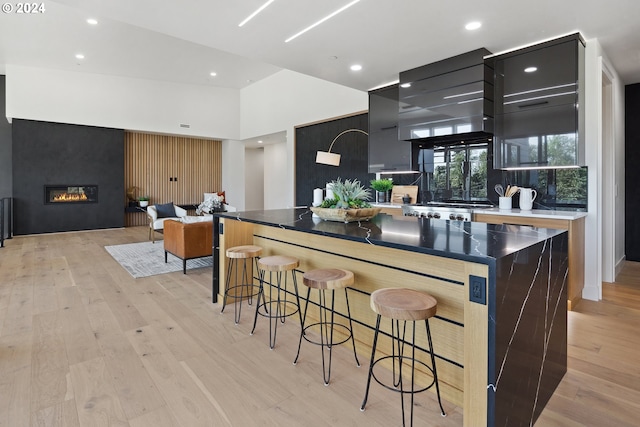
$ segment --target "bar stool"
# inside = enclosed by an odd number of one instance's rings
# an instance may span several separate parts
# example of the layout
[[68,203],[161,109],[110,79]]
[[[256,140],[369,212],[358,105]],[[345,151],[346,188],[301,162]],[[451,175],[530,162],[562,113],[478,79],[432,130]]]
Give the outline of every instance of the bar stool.
[[[234,298],[234,316],[235,324],[239,324],[242,306],[242,301],[247,297],[248,303],[251,306],[253,297],[258,294],[259,286],[253,284],[253,262],[247,262],[247,260],[253,260],[257,270],[257,260],[262,253],[262,247],[251,245],[240,246],[232,247],[226,250],[226,255],[228,262],[223,303],[221,313],[223,313],[227,303],[227,298]],[[242,260],[242,270],[240,283],[238,280],[239,260]],[[231,285],[232,270],[235,275],[234,285]],[[247,263],[251,268],[251,272],[248,272]],[[256,287],[258,291],[253,292]]]
[[[413,414],[414,394],[425,391],[435,385],[442,416],[446,416],[441,401],[435,361],[429,324],[429,318],[435,316],[437,308],[437,301],[431,295],[411,289],[395,288],[376,289],[371,295],[370,300],[371,309],[377,313],[377,317],[366,389],[364,399],[360,409],[364,412],[372,376],[381,385],[390,390],[400,393],[402,406],[403,426],[405,425],[404,394],[411,394],[411,410],[410,414],[411,426],[413,425]],[[375,354],[380,326],[382,316],[391,319],[392,339],[392,355],[375,359]],[[426,332],[431,362],[431,367],[415,358],[416,321],[425,320]],[[391,359],[393,367],[393,387],[380,381],[373,372],[375,364],[386,359]],[[433,381],[425,387],[415,390],[415,372],[416,364],[420,364],[433,373]],[[404,356],[406,325],[408,321],[413,323],[411,343],[411,356]],[[405,389],[403,377],[403,365],[405,360],[411,362],[411,389]],[[400,329],[400,321],[403,321],[402,333]]]
[[[332,347],[346,342],[351,339],[353,346],[354,355],[358,368],[360,365],[356,352],[351,316],[347,291],[347,286],[354,284],[354,275],[351,271],[339,269],[317,269],[306,272],[303,276],[303,282],[308,288],[301,329],[297,354],[293,364],[296,365],[300,354],[301,345],[303,338],[310,343],[321,346],[324,385],[329,385],[331,371]],[[334,322],[335,293],[335,289],[344,289],[349,326]],[[311,289],[318,289],[319,321],[305,326],[307,315]],[[307,333],[310,328],[320,326],[320,341],[312,339]],[[336,327],[346,332],[346,338],[334,342],[334,331]],[[326,290],[331,290],[331,308],[327,304]],[[325,369],[325,346],[329,351],[328,366]],[[330,321],[328,317],[330,311]]]
[[[299,265],[299,259],[290,256],[274,255],[258,259],[258,265],[260,282],[258,294],[253,328],[250,335],[253,335],[256,327],[258,315],[269,318],[269,322],[270,348],[273,349],[275,345],[278,322],[284,323],[285,319],[297,312],[300,318],[300,324],[302,324],[302,320],[299,301],[297,281],[296,277],[295,270]],[[291,272],[294,289],[295,301],[288,298],[287,282],[288,284],[287,273]],[[266,299],[264,288],[265,279],[267,270],[269,273],[269,300]],[[276,282],[274,287],[273,277],[274,272]],[[274,299],[274,288],[276,294]]]

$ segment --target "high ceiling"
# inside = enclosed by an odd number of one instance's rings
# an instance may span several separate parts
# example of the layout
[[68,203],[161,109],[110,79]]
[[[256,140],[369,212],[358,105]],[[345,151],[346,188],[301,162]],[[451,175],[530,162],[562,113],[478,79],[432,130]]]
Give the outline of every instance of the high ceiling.
[[[347,4],[352,0],[276,0],[243,27],[237,25],[267,0],[192,0],[170,1],[146,0],[49,0],[44,2],[44,13],[30,14],[4,13],[0,14],[0,73],[10,64],[124,76],[165,81],[236,88],[241,88],[283,69],[289,69],[364,91],[397,80],[399,72],[482,47],[495,53],[578,31],[587,39],[597,38],[625,85],[640,82],[640,0],[536,0],[435,1],[415,0],[363,0],[286,44],[285,39]],[[470,21],[482,21],[481,29],[467,32],[464,27]],[[362,71],[352,72],[349,67],[357,63],[363,66]],[[87,25],[86,18],[98,19],[98,25]],[[84,59],[75,59],[77,52],[85,55]]]

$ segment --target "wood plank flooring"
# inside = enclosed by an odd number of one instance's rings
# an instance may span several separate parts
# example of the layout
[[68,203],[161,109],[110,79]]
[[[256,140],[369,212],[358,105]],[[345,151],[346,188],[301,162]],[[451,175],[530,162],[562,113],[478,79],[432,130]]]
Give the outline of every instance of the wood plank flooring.
[[[330,387],[323,386],[319,347],[304,344],[298,365],[293,366],[299,331],[294,322],[287,322],[279,329],[276,348],[269,351],[267,323],[259,323],[255,334],[251,337],[252,311],[245,308],[240,325],[234,325],[232,306],[220,315],[220,306],[211,302],[211,268],[134,279],[104,250],[104,246],[147,240],[147,227],[132,227],[123,229],[17,237],[6,241],[0,252],[0,426],[190,426],[401,426],[399,396],[372,384],[366,411],[359,410],[365,386],[368,355],[359,355],[364,367],[356,368],[348,346],[336,347]],[[604,283],[602,302],[581,301],[574,312],[569,313],[569,370],[535,426],[638,426],[640,420],[640,263],[627,262],[616,284]],[[416,398],[415,426],[462,426],[462,409],[444,401],[448,417],[441,418],[433,393],[423,393]]]

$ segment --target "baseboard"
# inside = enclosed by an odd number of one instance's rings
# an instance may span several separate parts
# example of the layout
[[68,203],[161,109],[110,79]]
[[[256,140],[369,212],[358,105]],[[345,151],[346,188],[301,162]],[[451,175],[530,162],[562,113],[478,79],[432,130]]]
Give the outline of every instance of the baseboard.
[[621,271],[624,266],[624,264],[626,260],[626,255],[623,255],[621,259],[616,263],[615,268],[615,275],[616,281],[618,275]]

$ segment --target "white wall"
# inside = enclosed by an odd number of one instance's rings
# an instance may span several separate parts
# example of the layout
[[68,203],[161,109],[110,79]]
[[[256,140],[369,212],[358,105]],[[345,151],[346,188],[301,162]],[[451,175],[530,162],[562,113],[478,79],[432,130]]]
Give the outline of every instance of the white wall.
[[264,209],[275,209],[292,206],[289,196],[286,192],[287,186],[283,185],[287,182],[287,164],[289,159],[289,155],[286,143],[280,143],[265,146],[264,151]]
[[241,134],[243,139],[284,131],[287,135],[285,151],[268,157],[268,151],[265,150],[265,209],[291,207],[294,202],[294,191],[295,127],[301,125],[368,110],[368,97],[367,93],[287,70],[284,70],[241,90]]
[[[225,139],[238,139],[240,127],[240,90],[172,83],[167,82],[29,67],[7,65],[7,117],[65,123],[108,127],[139,131]],[[191,124],[189,129],[181,128],[180,123]]]
[[[583,298],[597,300],[602,299],[602,280],[615,280],[609,271],[606,279],[603,274],[603,257],[608,257],[612,260],[620,260],[624,257],[624,87],[602,49],[597,39],[587,40],[586,59],[586,97],[585,101],[586,127],[586,161],[588,168],[588,213],[585,226],[585,287],[583,291]],[[611,140],[603,140],[603,84],[602,73],[605,68],[610,72],[612,101],[614,120]],[[603,238],[603,229],[607,230],[605,238],[610,238],[611,232],[616,236],[613,240],[605,242]],[[612,261],[608,267],[611,271]]]
[[265,184],[264,180],[265,148],[245,148],[245,206],[244,210],[260,210],[264,209],[264,188]]
[[228,203],[233,206],[239,211],[245,210],[245,154],[244,144],[236,140],[225,140],[222,144],[222,157],[223,161],[222,168],[222,184]]

